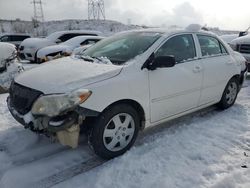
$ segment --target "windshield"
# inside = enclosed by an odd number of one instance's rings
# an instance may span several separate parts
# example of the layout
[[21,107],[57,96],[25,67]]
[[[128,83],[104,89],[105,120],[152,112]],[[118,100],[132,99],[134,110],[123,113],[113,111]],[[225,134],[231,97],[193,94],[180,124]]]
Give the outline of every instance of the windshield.
[[160,38],[161,34],[160,33],[152,32],[133,32],[129,33],[125,33],[111,37],[108,38],[101,41],[84,51],[81,55],[90,57],[94,58],[99,57],[105,57],[109,59],[113,64],[117,64],[120,65],[137,56],[145,52],[156,40]]

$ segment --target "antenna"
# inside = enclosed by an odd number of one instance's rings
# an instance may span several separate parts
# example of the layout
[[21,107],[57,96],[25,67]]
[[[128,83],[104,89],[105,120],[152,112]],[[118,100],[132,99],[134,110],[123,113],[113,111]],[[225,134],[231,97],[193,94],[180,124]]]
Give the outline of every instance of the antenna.
[[105,11],[104,0],[88,0],[88,19],[91,20],[89,19],[97,20],[101,20],[101,19],[105,20]]

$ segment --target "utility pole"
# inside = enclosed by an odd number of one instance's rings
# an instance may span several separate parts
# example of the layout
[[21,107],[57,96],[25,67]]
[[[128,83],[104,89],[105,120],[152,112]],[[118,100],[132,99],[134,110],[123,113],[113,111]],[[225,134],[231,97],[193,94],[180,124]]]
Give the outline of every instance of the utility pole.
[[42,1],[43,0],[33,0],[31,3],[33,4],[34,12],[33,22],[35,31],[38,36],[39,34],[39,32],[37,28],[38,28],[39,24],[40,23],[41,23],[42,29],[42,34],[45,34],[44,21],[44,16],[42,4],[43,4]]
[[101,19],[105,20],[105,9],[104,0],[88,0],[88,19],[91,20],[91,19],[96,20],[101,20]]

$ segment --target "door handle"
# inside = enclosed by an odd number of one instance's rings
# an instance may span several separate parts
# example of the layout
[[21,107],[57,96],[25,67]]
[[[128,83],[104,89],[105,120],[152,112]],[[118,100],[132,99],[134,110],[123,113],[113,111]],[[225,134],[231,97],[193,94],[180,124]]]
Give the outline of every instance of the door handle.
[[193,70],[194,73],[198,73],[202,71],[202,67],[198,65],[195,65],[194,69]]

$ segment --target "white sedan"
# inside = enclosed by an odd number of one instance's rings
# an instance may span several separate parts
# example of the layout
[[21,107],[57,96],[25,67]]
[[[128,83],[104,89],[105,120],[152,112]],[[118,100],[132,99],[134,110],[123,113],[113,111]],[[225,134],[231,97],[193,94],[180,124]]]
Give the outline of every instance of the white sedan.
[[58,59],[37,68],[25,72],[16,78],[10,90],[10,95],[7,101],[9,109],[14,118],[27,128],[37,132],[44,132],[52,136],[56,135],[61,143],[75,148],[78,142],[80,129],[87,130],[89,142],[96,154],[104,158],[110,158],[118,156],[127,151],[134,143],[139,132],[146,127],[153,126],[215,104],[224,109],[231,107],[235,101],[246,76],[246,66],[244,57],[230,48],[227,44],[215,35],[209,32],[189,30],[166,30],[150,29],[124,32],[105,39],[90,47],[81,55]]
[[105,37],[97,36],[78,36],[60,44],[46,47],[41,49],[37,52],[37,61],[38,63],[42,63],[50,60],[59,58],[64,56],[68,56],[71,55],[74,49],[86,46],[90,46],[103,39]]

